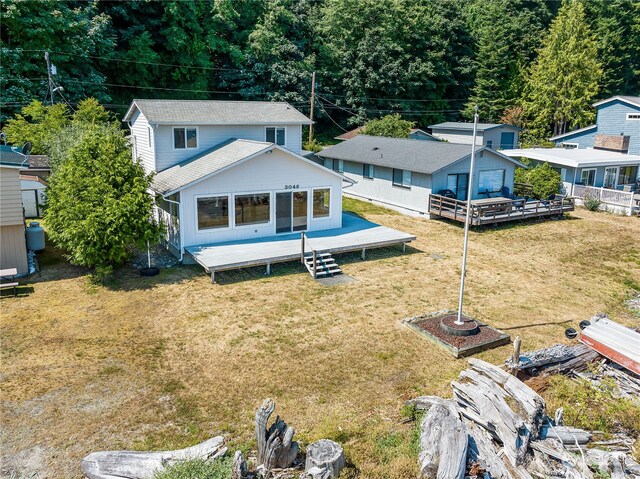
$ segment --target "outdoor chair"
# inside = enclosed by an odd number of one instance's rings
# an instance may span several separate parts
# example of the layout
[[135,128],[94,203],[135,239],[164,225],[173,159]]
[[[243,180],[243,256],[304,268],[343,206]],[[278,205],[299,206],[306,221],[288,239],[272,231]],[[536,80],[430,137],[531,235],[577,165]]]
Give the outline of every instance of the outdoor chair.
[[501,190],[501,192],[502,196],[506,198],[515,199],[514,196],[515,195],[512,195],[509,188],[505,186],[503,186]]
[[436,193],[439,195],[447,198],[456,199],[456,195],[452,190],[446,189],[442,189],[444,190],[440,190]]

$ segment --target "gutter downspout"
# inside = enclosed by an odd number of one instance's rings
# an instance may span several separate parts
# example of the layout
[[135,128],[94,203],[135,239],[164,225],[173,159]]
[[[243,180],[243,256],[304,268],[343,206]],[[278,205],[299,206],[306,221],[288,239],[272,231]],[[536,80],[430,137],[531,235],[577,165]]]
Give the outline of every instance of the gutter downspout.
[[182,220],[183,212],[182,207],[182,203],[177,201],[168,199],[165,195],[161,195],[164,200],[170,203],[177,204],[179,212],[179,227],[180,249],[180,256],[179,260],[181,264],[184,256],[183,239],[183,235]]

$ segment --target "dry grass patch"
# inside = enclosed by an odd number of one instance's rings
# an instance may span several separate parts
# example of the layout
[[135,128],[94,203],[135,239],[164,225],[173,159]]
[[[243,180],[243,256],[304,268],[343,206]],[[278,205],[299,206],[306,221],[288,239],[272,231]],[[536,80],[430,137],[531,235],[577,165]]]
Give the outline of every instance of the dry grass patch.
[[[276,265],[268,278],[262,268],[222,273],[217,286],[197,267],[180,267],[164,271],[157,278],[143,278],[125,269],[107,286],[92,285],[85,271],[60,262],[46,266],[41,275],[29,281],[33,292],[23,297],[1,299],[2,472],[40,470],[40,477],[80,477],[79,460],[96,449],[184,447],[214,434],[227,433],[235,446],[252,447],[253,414],[265,396],[275,399],[278,413],[294,426],[303,445],[323,436],[343,442],[350,465],[349,475],[370,478],[405,478],[415,475],[414,430],[400,420],[403,401],[419,394],[450,395],[449,383],[467,364],[399,324],[404,317],[456,307],[463,231],[458,225],[403,216],[349,199],[344,204],[373,221],[417,235],[418,239],[404,255],[398,246],[369,252],[364,262],[356,254],[337,257],[342,269],[358,281],[333,287],[318,285],[299,264]],[[640,220],[578,210],[568,220],[533,223],[471,232],[465,313],[522,338],[526,350],[562,341],[564,328],[601,311],[622,322],[640,325],[621,305],[631,287],[640,283]],[[502,361],[510,351],[508,346],[478,355],[492,362]]]

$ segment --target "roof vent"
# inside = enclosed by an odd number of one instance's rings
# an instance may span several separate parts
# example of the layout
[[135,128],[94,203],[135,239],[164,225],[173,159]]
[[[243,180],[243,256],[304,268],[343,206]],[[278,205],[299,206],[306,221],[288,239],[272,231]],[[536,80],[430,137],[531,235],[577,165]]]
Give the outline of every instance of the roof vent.
[[373,147],[372,150],[374,151],[379,150],[379,147]]

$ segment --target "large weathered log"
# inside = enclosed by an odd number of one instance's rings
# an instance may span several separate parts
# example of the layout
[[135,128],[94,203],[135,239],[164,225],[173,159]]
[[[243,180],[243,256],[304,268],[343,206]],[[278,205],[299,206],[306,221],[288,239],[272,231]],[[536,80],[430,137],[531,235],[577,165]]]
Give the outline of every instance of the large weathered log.
[[454,403],[450,401],[443,401],[443,404],[435,404],[431,406],[422,421],[421,426],[419,464],[421,476],[425,478],[448,479],[463,479],[466,467],[467,439],[466,427],[460,418]]
[[297,455],[298,451],[298,446],[297,442],[293,441],[295,430],[287,425],[278,415],[275,422],[267,430],[266,426],[269,419],[275,408],[275,403],[270,399],[266,399],[256,413],[255,420],[255,425],[257,444],[257,464],[263,466],[267,470],[271,470],[275,468],[286,468],[291,466]]
[[130,451],[102,451],[89,454],[82,460],[81,467],[83,474],[89,479],[151,479],[157,471],[177,462],[192,459],[207,459],[214,460],[224,455],[227,449],[224,445],[224,437],[216,436],[202,443],[183,449],[171,451],[142,452]]
[[519,380],[493,365],[476,359],[469,360],[471,368],[461,372],[458,381],[452,382],[453,391],[462,414],[485,428],[503,443],[505,454],[513,466],[522,465],[526,456],[529,440],[537,437],[542,421],[546,418],[544,401],[540,396]]
[[532,441],[530,445],[533,451],[532,457],[530,461],[527,465],[527,469],[532,472],[537,472],[541,474],[545,477],[562,477],[570,479],[593,479],[593,475],[589,469],[586,461],[579,457],[569,454],[559,441],[552,439],[547,439],[538,441]]
[[329,474],[323,474],[323,477],[335,478],[339,477],[341,471],[345,465],[345,460],[343,448],[335,442],[327,439],[322,439],[309,445],[307,449],[305,467],[305,472],[309,473],[312,468],[327,469]]
[[599,354],[590,348],[582,344],[571,346],[559,344],[550,347],[520,354],[518,363],[514,363],[512,356],[505,361],[506,366],[510,369],[517,369],[531,372],[534,368],[539,370],[543,370],[548,373],[557,372],[564,372],[573,369],[579,369],[583,367],[588,363],[598,358]]
[[573,447],[578,445],[581,446],[585,445],[591,441],[592,436],[590,432],[580,429],[567,426],[553,426],[550,422],[546,422],[543,426],[538,437],[543,440],[549,438],[559,440],[564,445]]

